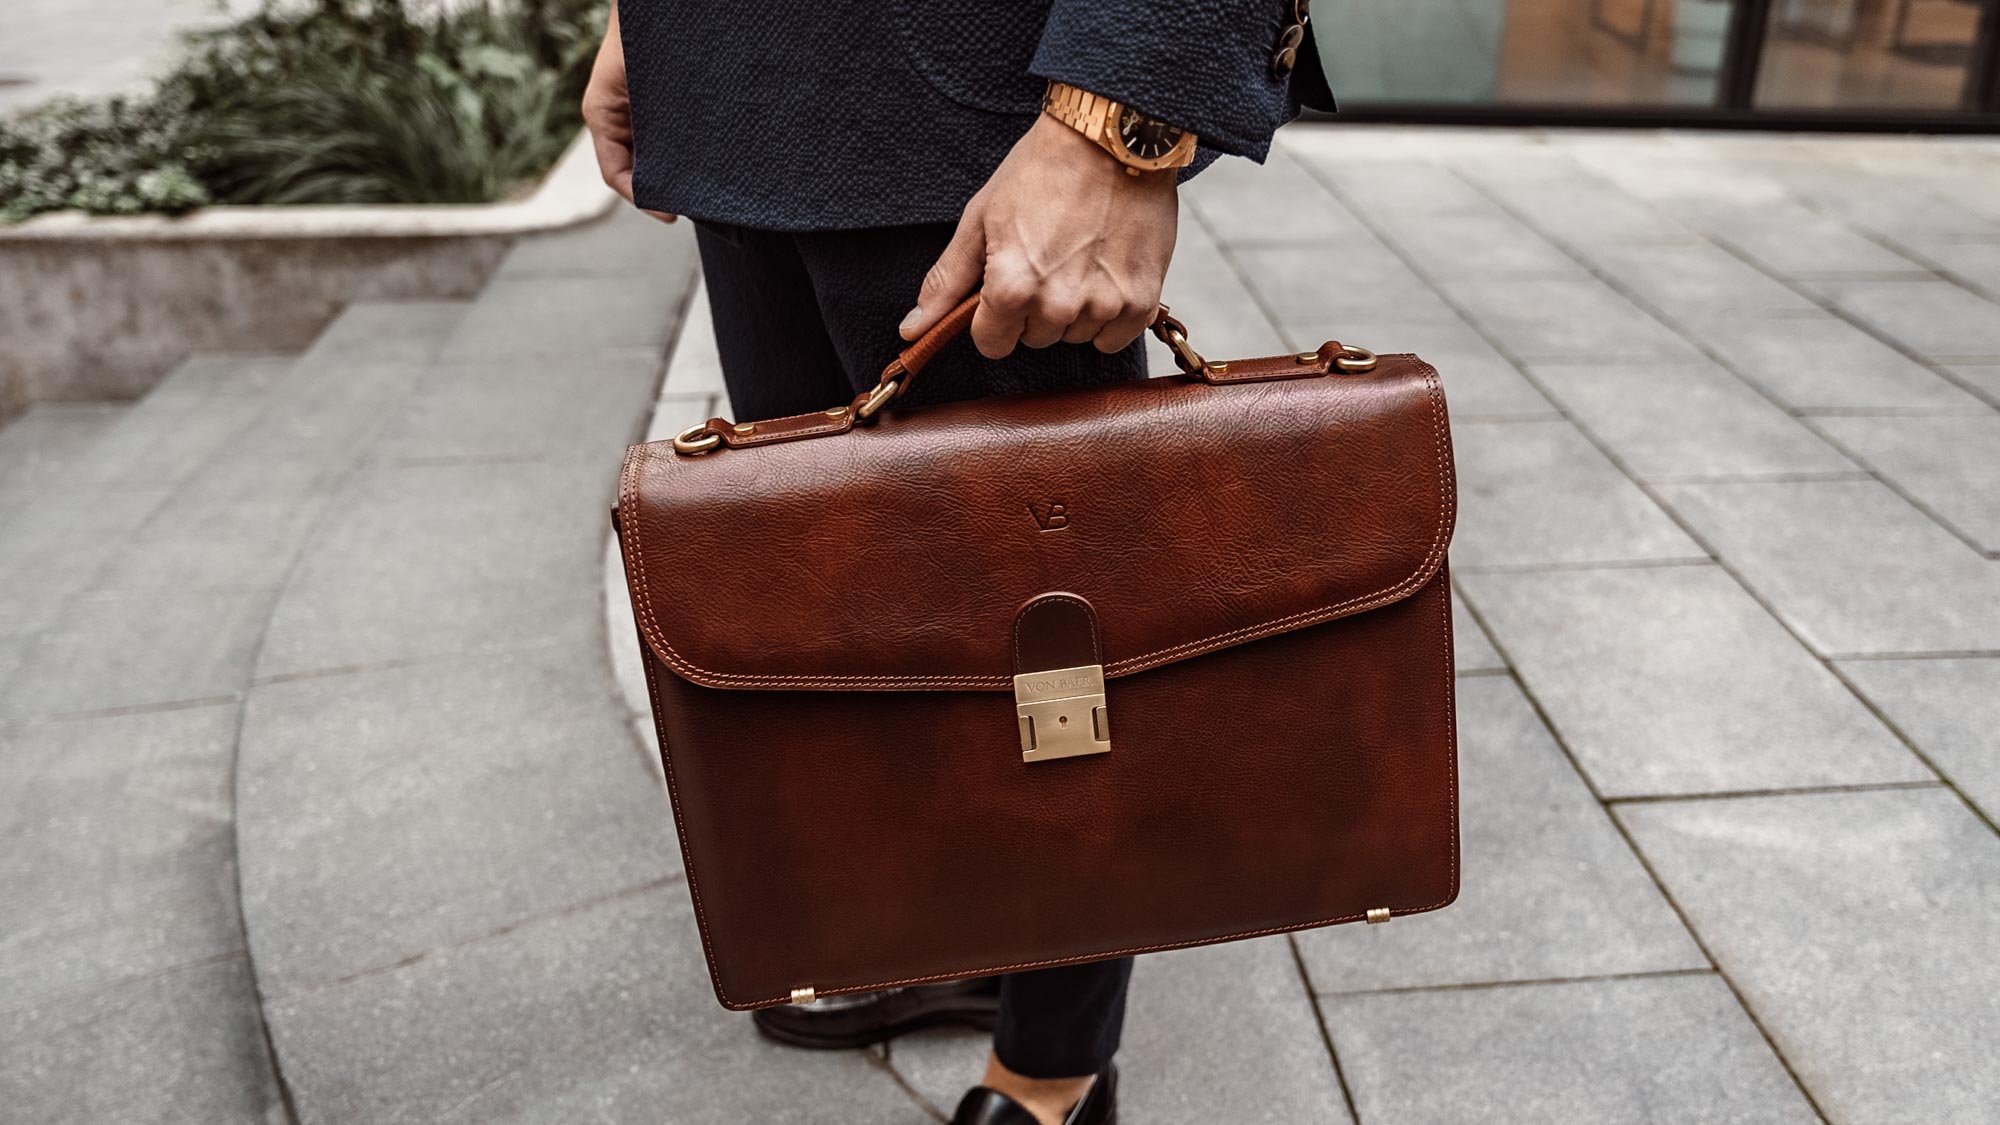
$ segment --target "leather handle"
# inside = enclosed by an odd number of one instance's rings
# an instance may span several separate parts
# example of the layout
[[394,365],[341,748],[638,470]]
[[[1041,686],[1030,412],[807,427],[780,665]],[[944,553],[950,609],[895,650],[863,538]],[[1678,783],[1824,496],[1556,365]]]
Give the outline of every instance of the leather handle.
[[[719,417],[688,428],[671,440],[674,453],[691,458],[725,448],[742,448],[847,432],[868,424],[882,407],[905,392],[918,373],[949,343],[967,330],[978,308],[980,295],[969,295],[886,366],[877,385],[855,397],[849,405],[765,421],[734,423]],[[1189,345],[1185,327],[1161,305],[1148,328],[1172,349],[1176,364],[1184,375],[1217,385],[1319,377],[1336,370],[1350,375],[1374,369],[1377,360],[1372,352],[1330,341],[1314,351],[1276,357],[1233,361],[1207,361]]]
[[[857,417],[865,421],[889,401],[902,395],[924,367],[951,342],[969,329],[980,303],[981,294],[977,290],[964,299],[938,322],[907,347],[885,367],[876,387],[857,396],[850,405]],[[1177,361],[1191,375],[1200,367],[1199,357],[1186,348],[1184,328],[1168,314],[1167,306],[1161,305],[1148,328],[1175,349]],[[1193,367],[1186,361],[1193,357]]]
[[964,299],[938,322],[907,347],[885,368],[882,381],[886,381],[900,370],[906,379],[915,377],[932,358],[955,338],[967,331],[979,306],[981,294],[977,290]]

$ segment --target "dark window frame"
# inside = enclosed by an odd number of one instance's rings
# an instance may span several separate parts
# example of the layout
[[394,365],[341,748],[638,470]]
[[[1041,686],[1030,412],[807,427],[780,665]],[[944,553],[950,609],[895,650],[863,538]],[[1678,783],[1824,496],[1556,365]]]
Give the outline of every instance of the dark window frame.
[[[2000,0],[1986,0],[1972,49],[1961,106],[1954,110],[1758,108],[1754,102],[1774,0],[1737,0],[1713,105],[1630,105],[1602,106],[1546,103],[1364,102],[1342,99],[1338,120],[1361,123],[1427,123],[1461,125],[1521,125],[1704,128],[1860,132],[2000,133]],[[1333,115],[1308,111],[1308,117],[1333,119]]]

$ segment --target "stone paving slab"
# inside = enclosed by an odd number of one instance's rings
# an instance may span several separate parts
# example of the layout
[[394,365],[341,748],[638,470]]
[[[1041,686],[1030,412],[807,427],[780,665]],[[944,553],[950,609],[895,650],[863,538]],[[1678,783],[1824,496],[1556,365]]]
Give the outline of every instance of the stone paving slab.
[[1599,280],[1587,278],[1482,278],[1441,280],[1445,293],[1459,303],[1515,357],[1530,362],[1613,362],[1623,360],[1693,360],[1697,354],[1685,340]]
[[2000,647],[2000,569],[1879,483],[1869,482],[1769,482],[1668,485],[1661,494],[1815,650],[1822,655],[1981,651]]
[[[1358,319],[1452,319],[1452,309],[1392,251],[1372,241],[1343,244],[1336,253],[1316,246],[1273,246],[1236,249],[1235,256],[1242,264],[1245,278],[1279,322],[1291,327],[1318,322],[1336,336],[1345,322]],[[1267,342],[1260,351],[1267,355],[1270,347]]]
[[1987,553],[2000,555],[2000,410],[1976,415],[1941,417],[1880,417],[1826,418],[1819,426],[1859,460],[1874,469]]
[[1721,477],[1857,474],[1859,467],[1735,376],[1710,362],[1691,364],[1535,364],[1531,369],[1537,381],[1610,449],[1637,479],[1649,481]]
[[637,424],[660,382],[660,353],[650,348],[595,354],[589,362],[576,365],[463,361],[436,365],[412,394],[405,408],[370,454],[372,463],[403,464],[470,459],[574,459],[638,439]]
[[231,795],[236,717],[234,706],[213,705],[163,712],[41,724],[0,730],[9,778],[0,795],[0,902],[6,903],[7,925],[0,932],[0,1010],[53,1000],[56,995],[92,990],[241,952],[244,943],[236,912]]
[[1706,553],[1675,526],[1669,518],[1566,420],[1509,422],[1458,422],[1452,428],[1460,501],[1451,557],[1456,566],[1510,566],[1702,559]]
[[2000,362],[1995,363],[1946,365],[1945,369],[1975,391],[1984,395],[1990,403],[2000,407]]
[[1576,164],[1559,154],[1545,152],[1526,157],[1516,154],[1501,158],[1455,160],[1454,167],[1487,195],[1541,229],[1560,232],[1562,239],[1573,246],[1640,244],[1662,246],[1699,243],[1700,235],[1651,204],[1611,188],[1605,180],[1580,170]]
[[0,537],[0,636],[18,636],[25,642],[60,619],[69,598],[89,587],[106,560],[104,544],[119,542],[142,525],[167,498],[166,489],[96,494],[85,504],[73,496],[51,493],[23,498],[4,514]]
[[1351,143],[1344,138],[1336,145],[1294,129],[1280,145],[1310,169],[1313,175],[1334,190],[1351,211],[1358,210],[1372,217],[1425,215],[1437,217],[1502,215],[1501,209],[1463,177],[1444,164],[1386,154],[1374,159],[1357,159]]
[[1871,326],[1939,362],[1949,362],[1958,357],[2000,356],[2000,305],[1945,281],[1836,281],[1817,285],[1835,304]]
[[1836,220],[1790,201],[1761,199],[1752,204],[1730,203],[1705,205],[1692,215],[1681,213],[1692,225],[1754,260],[1773,273],[1796,278],[1867,272],[1876,273],[1918,270],[1917,264]]
[[238,797],[245,909],[264,992],[275,997],[493,932],[529,917],[662,878],[679,869],[663,795],[616,712],[605,705],[608,677],[600,638],[585,643],[260,685],[245,708]]
[[1700,337],[1735,370],[1789,409],[1809,412],[1842,410],[1978,412],[1986,408],[1977,398],[1867,333],[1829,314],[1811,317],[1742,321],[1707,321],[1699,326]]
[[1903,661],[1856,660],[1841,663],[1840,671],[1927,755],[1947,780],[1951,781],[1993,821],[2000,822],[2000,658]]
[[395,971],[371,974],[270,1002],[272,1031],[303,1123],[542,1122],[756,1122],[762,1125],[913,1125],[934,1120],[867,1052],[800,1052],[760,1040],[746,1015],[721,1010],[708,984],[684,887],[674,882],[610,896],[493,936],[437,951]]
[[604,458],[562,462],[462,462],[387,469],[367,474],[330,511],[272,616],[257,672],[276,676],[524,646],[581,644],[598,637],[598,594],[574,576],[597,573],[598,553],[616,488],[616,452]]
[[1235,245],[1271,244],[1285,247],[1314,242],[1338,244],[1343,254],[1351,244],[1370,241],[1365,227],[1348,211],[1324,192],[1303,165],[1280,155],[1260,166],[1239,160],[1218,160],[1183,189],[1182,196],[1219,242]]
[[1980,289],[1988,299],[2000,300],[2000,238],[1976,241],[1938,240],[1918,243],[1924,257],[1966,285]]
[[69,483],[78,470],[81,462],[130,408],[121,404],[89,403],[46,403],[35,406],[0,430],[0,495],[47,491]]
[[1985,1120],[2000,1101],[2000,1070],[1991,1066],[1991,1044],[2000,1033],[2000,984],[1991,950],[2000,921],[2000,838],[1943,788],[1627,805],[1616,813],[1805,1085],[1834,1121],[1918,1125]]
[[1531,277],[1579,278],[1584,270],[1575,260],[1518,220],[1495,209],[1457,214],[1388,211],[1375,217],[1390,242],[1430,277],[1442,278]]
[[25,665],[0,692],[0,722],[233,698],[246,682],[270,612],[271,592],[252,590],[188,592],[164,599],[155,591],[93,593],[70,600],[59,621],[44,630],[28,653]]
[[6,1065],[0,1067],[0,1103],[8,1120],[48,1125],[153,1125],[269,1125],[287,1120],[285,1107],[260,1029],[251,971],[240,955],[141,978],[113,987],[0,1010],[0,1026],[6,1027]]
[[1717,566],[1692,566],[1463,575],[1458,581],[1506,649],[1518,672],[1600,794],[1608,798],[1814,786],[1935,780],[1934,775],[1827,670]]
[[1592,247],[1588,254],[1606,273],[1654,307],[1684,324],[1699,325],[1711,320],[1780,317],[1813,313],[1817,307],[1807,298],[1713,244],[1618,246]]
[[1548,1122],[1581,1125],[1767,1125],[1808,1125],[1820,1119],[1719,979],[1705,973],[1652,978],[1583,981],[1424,993],[1337,997],[1325,1002],[1328,1025],[1363,1122]]
[[1461,851],[1464,866],[1459,900],[1447,909],[1375,926],[1339,926],[1295,935],[1316,990],[1329,993],[1708,968],[1708,962],[1513,683],[1508,677],[1478,676],[1458,680]]

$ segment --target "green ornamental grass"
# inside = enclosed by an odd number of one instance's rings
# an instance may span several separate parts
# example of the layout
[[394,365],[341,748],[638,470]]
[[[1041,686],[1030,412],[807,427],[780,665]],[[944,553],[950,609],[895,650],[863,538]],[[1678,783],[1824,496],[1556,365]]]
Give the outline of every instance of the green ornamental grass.
[[148,97],[54,102],[0,125],[0,221],[16,221],[44,211],[77,208],[97,213],[180,212],[209,203],[479,203],[502,199],[545,172],[576,133],[578,104],[602,23],[605,0],[491,0],[418,8],[404,0],[267,0],[260,10],[229,24],[186,37],[182,59]]

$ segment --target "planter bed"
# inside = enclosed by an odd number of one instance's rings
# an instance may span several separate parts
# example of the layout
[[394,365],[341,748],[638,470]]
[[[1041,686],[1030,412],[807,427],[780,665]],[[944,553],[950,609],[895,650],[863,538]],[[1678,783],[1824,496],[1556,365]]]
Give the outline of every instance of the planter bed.
[[0,228],[0,418],[42,401],[136,398],[187,356],[197,352],[289,352],[303,349],[342,308],[361,299],[468,298],[480,290],[508,248],[522,235],[577,225],[606,215],[618,199],[601,182],[587,136],[580,135],[532,194],[519,201],[480,205],[358,206],[217,206],[182,216],[99,217],[65,211]]

